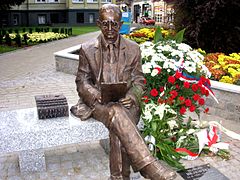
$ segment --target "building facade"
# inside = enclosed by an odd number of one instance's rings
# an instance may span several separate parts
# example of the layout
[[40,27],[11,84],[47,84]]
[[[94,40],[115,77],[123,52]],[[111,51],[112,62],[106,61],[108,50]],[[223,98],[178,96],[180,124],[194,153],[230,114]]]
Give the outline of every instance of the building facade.
[[115,0],[25,0],[25,2],[19,6],[15,6],[11,9],[6,11],[1,11],[0,14],[0,26],[28,26],[49,25],[66,24],[71,25],[91,24],[95,24],[98,17],[98,13],[99,9],[103,4],[110,3],[115,3]]
[[132,10],[133,22],[138,23],[140,18],[143,17],[148,17],[153,18],[156,22],[158,24],[166,23],[170,23],[173,22],[174,12],[174,7],[173,9],[174,4],[169,1],[160,0],[156,1],[148,0],[135,0],[132,5],[131,12]]

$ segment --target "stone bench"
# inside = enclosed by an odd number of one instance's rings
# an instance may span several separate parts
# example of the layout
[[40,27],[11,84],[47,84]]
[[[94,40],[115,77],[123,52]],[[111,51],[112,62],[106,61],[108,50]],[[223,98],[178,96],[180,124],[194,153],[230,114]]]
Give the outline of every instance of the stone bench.
[[89,119],[88,121],[80,121],[78,118],[74,117],[70,114],[69,117],[65,117],[42,120],[38,120],[37,109],[35,108],[31,108],[27,109],[23,109],[10,111],[4,111],[0,112],[0,154],[13,153],[17,153],[19,157],[19,164],[21,172],[28,172],[45,171],[46,167],[44,151],[45,149],[68,144],[86,142],[95,140],[99,140],[108,138],[108,131],[103,124],[93,119]]

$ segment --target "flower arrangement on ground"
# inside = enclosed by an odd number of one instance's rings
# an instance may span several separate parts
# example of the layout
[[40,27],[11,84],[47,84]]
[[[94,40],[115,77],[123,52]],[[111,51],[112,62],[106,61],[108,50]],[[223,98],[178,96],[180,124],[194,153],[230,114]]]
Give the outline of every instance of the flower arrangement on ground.
[[222,82],[227,83],[233,84],[240,85],[240,53],[233,53],[229,55],[228,56],[222,53],[210,53],[205,56],[204,62],[211,72],[212,74],[212,79],[215,80]]
[[[186,120],[186,112],[195,113],[199,116],[201,111],[207,113],[209,109],[205,107],[205,97],[213,94],[210,88],[210,83],[209,79],[211,74],[203,62],[204,56],[186,44],[177,42],[173,40],[166,40],[164,41],[146,42],[141,44],[140,46],[142,53],[142,67],[145,77],[146,91],[142,98],[142,112],[141,117],[144,123],[143,132],[145,139],[148,144],[150,149],[155,156],[165,161],[172,166],[180,169],[184,168],[179,161],[182,156],[193,158],[198,156],[203,147],[200,147],[200,144],[208,144],[209,147],[217,142],[218,138],[216,140],[216,129],[205,130],[206,124],[202,123],[199,121],[194,121],[190,118]],[[198,135],[201,136],[205,131],[209,138],[206,142],[198,142]]]

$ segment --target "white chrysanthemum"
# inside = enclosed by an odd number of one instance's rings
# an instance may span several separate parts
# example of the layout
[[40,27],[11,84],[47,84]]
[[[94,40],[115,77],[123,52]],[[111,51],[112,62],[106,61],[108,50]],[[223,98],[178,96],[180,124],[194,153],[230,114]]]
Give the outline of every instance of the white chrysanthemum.
[[152,78],[153,77],[157,75],[158,74],[158,70],[157,69],[153,69],[151,73]]
[[189,51],[191,52],[187,52],[187,57],[188,55],[187,59],[190,59],[195,62],[203,61],[204,60],[204,56],[199,53],[200,52],[194,51]]
[[177,55],[178,59],[182,59],[184,56],[183,52],[178,50],[173,50],[171,53],[172,58],[173,57],[176,57]]
[[151,47],[147,47],[149,48],[145,48],[141,49],[141,54],[142,58],[148,58],[148,57],[153,55],[154,53],[155,55],[155,50]]
[[152,63],[148,62],[142,65],[142,69],[144,74],[148,74],[151,73]]
[[189,73],[196,72],[196,63],[188,61],[185,61],[183,67],[184,65],[184,67]]
[[179,43],[181,44],[177,44],[178,49],[184,52],[187,52],[192,50],[192,48],[188,45],[184,43]]
[[169,59],[165,61],[163,65],[163,69],[173,69],[175,72],[177,70],[177,66],[175,65],[176,61],[172,59]]

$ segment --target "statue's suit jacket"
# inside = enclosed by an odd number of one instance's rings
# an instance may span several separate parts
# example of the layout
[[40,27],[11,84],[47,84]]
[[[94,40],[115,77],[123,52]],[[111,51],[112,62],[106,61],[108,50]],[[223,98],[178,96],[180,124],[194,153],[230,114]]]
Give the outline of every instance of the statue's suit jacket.
[[[89,118],[91,114],[94,109],[94,105],[96,101],[96,97],[100,94],[101,75],[103,70],[103,63],[104,59],[102,57],[102,45],[101,41],[102,35],[95,39],[95,40],[82,44],[80,48],[79,55],[79,65],[76,79],[77,91],[80,98],[78,104],[78,115],[82,120]],[[132,107],[138,110],[139,106],[138,101],[136,94],[136,90],[141,93],[144,88],[143,84],[144,80],[141,63],[141,53],[139,47],[135,42],[128,40],[124,38],[120,35],[119,37],[120,43],[119,47],[118,68],[117,72],[119,81],[126,81],[128,89],[127,95],[131,97],[134,103]]]

